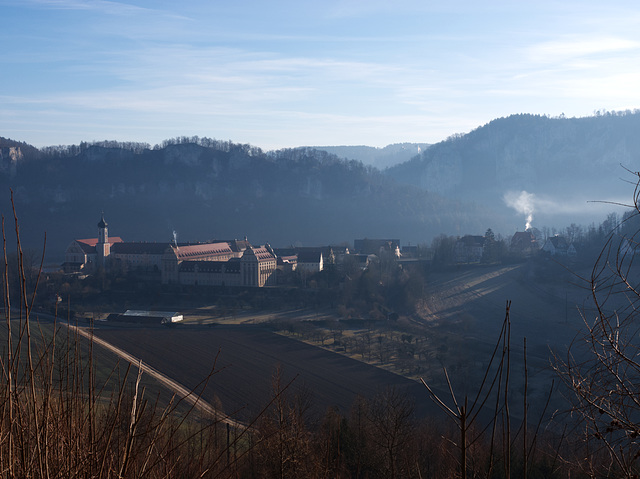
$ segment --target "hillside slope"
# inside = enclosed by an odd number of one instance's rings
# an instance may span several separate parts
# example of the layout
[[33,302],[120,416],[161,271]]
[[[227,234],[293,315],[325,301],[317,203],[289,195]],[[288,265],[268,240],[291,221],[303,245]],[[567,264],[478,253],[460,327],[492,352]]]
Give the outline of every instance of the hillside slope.
[[408,161],[418,155],[430,145],[426,143],[398,143],[379,148],[364,146],[317,146],[312,148],[336,155],[341,158],[352,159],[377,168],[381,170]]
[[583,118],[552,118],[536,115],[518,115],[497,119],[465,135],[457,135],[428,148],[418,157],[389,169],[387,174],[400,182],[463,201],[473,200],[505,215],[519,211],[521,219],[531,213],[538,220],[536,225],[554,226],[573,222],[586,224],[602,218],[612,207],[608,205],[597,205],[589,201],[618,200],[617,192],[627,186],[619,179],[627,176],[624,167],[637,171],[640,161],[640,112],[621,114],[612,114]]
[[175,230],[179,241],[201,241],[247,237],[254,243],[270,242],[273,246],[308,245],[349,242],[358,237],[399,237],[404,243],[426,241],[443,231],[480,231],[484,227],[483,214],[472,206],[444,199],[435,194],[399,185],[373,168],[312,149],[285,150],[269,153],[248,146],[210,140],[176,142],[152,149],[130,145],[104,144],[43,150],[22,155],[17,161],[5,155],[0,164],[0,209],[10,218],[9,187],[14,191],[25,244],[36,245],[45,230],[51,256],[59,260],[71,239],[95,236],[102,210],[110,226],[110,234],[131,241],[171,241]]

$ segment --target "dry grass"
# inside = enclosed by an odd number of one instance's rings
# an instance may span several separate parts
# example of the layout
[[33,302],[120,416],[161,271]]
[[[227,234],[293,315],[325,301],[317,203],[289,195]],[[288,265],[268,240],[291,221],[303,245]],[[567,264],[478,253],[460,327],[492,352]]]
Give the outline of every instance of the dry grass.
[[[0,471],[3,476],[43,478],[60,477],[172,477],[231,476],[235,474],[238,447],[247,428],[234,434],[235,445],[224,441],[218,431],[223,424],[217,416],[200,411],[196,416],[193,403],[181,409],[185,400],[174,397],[164,405],[148,397],[142,382],[143,366],[127,364],[122,371],[117,364],[110,369],[103,363],[97,363],[91,331],[82,336],[77,328],[59,328],[57,317],[53,325],[42,325],[33,319],[33,306],[38,284],[28,286],[20,240],[18,221],[14,210],[14,219],[17,248],[17,264],[9,264],[4,217],[2,223],[4,261],[3,288],[5,329],[3,350],[0,360],[2,379],[0,386]],[[18,278],[18,287],[10,290],[10,268]],[[202,390],[215,371],[215,363],[210,373],[197,390]],[[236,453],[233,458],[227,453],[232,446]],[[193,392],[186,396],[197,397],[199,393]]]

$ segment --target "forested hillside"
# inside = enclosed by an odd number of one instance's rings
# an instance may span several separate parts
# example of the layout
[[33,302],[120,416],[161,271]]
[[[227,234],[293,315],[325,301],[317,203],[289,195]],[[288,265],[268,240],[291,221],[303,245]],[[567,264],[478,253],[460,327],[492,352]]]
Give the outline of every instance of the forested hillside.
[[[619,113],[606,113],[584,118],[553,118],[537,115],[518,115],[497,119],[465,135],[456,135],[432,146],[411,160],[388,170],[389,175],[400,182],[420,187],[425,190],[464,201],[473,200],[505,215],[512,214],[518,205],[524,218],[526,208],[530,210],[539,226],[593,221],[595,211],[605,213],[590,201],[623,199],[626,186],[621,178],[629,179],[624,169],[638,170],[640,155],[640,112],[624,112]],[[529,195],[520,196],[524,190]]]
[[443,231],[482,231],[489,220],[471,206],[446,200],[417,188],[401,187],[375,169],[359,162],[342,160],[333,155],[311,149],[294,149],[267,153],[251,146],[198,138],[178,138],[152,148],[144,144],[108,142],[37,150],[18,143],[10,155],[11,141],[3,140],[3,155],[0,161],[0,184],[5,193],[0,197],[3,215],[9,215],[9,188],[13,189],[22,224],[23,240],[34,247],[46,230],[50,258],[60,257],[71,239],[96,236],[97,223],[103,210],[110,227],[110,234],[131,241],[169,241],[176,231],[179,241],[199,241],[248,237],[252,242],[286,246],[295,243],[306,245],[351,242],[357,237],[400,237],[404,243],[426,241]]
[[269,242],[274,246],[305,245],[350,242],[359,237],[393,237],[405,244],[427,243],[437,235],[483,234],[487,229],[510,236],[532,218],[534,226],[563,228],[570,224],[598,223],[615,207],[606,202],[625,201],[631,189],[625,169],[638,170],[640,148],[640,113],[605,113],[589,118],[552,118],[523,114],[498,119],[465,135],[458,135],[429,147],[413,159],[384,171],[310,147],[267,152],[251,146],[197,137],[175,138],[154,147],[141,143],[104,142],[38,149],[21,142],[0,138],[0,208],[6,217],[9,213],[9,188],[13,189],[18,210],[23,220],[23,240],[30,246],[40,244],[43,230],[48,234],[49,258],[59,258],[72,238],[95,237],[97,221],[102,210],[110,225],[110,233],[131,241],[168,241],[175,230],[181,242],[247,237],[254,243]]

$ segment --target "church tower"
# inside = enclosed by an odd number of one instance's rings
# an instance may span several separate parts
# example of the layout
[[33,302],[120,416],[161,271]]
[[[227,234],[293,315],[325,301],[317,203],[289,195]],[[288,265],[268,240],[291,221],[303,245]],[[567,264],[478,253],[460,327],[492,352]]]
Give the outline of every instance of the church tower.
[[109,256],[110,252],[110,245],[108,235],[108,226],[104,218],[104,214],[102,213],[100,222],[98,224],[98,241],[96,245],[96,249],[98,258],[98,264],[104,267],[105,263],[105,259]]

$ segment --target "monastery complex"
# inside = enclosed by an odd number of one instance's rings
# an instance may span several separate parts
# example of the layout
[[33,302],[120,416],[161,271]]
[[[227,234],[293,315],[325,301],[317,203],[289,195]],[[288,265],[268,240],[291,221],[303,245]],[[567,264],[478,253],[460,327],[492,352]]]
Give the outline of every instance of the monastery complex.
[[98,225],[98,238],[76,239],[66,249],[65,256],[64,271],[68,273],[84,272],[91,273],[101,268],[108,269],[135,270],[153,274],[159,277],[163,284],[244,286],[245,287],[260,287],[274,285],[276,281],[277,258],[270,245],[252,246],[246,239],[192,244],[132,242],[125,242],[119,237],[109,237],[107,224],[103,215]]

